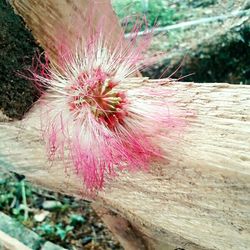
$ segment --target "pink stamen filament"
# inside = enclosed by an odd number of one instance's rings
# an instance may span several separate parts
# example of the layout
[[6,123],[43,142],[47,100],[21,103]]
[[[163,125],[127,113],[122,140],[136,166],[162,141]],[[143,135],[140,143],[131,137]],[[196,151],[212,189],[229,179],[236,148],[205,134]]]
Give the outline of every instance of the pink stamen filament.
[[82,108],[90,108],[91,112],[94,116],[98,122],[104,123],[106,125],[112,130],[118,123],[122,123],[127,113],[125,109],[126,99],[124,93],[118,91],[114,91],[114,89],[118,84],[113,82],[103,73],[97,70],[96,72],[97,76],[92,78],[95,80],[92,80],[91,78],[92,86],[87,85],[89,81],[88,75],[85,73],[80,76],[76,85],[72,85],[70,89],[73,95],[73,100],[71,99],[69,103],[70,109],[72,111],[78,110],[78,111]]

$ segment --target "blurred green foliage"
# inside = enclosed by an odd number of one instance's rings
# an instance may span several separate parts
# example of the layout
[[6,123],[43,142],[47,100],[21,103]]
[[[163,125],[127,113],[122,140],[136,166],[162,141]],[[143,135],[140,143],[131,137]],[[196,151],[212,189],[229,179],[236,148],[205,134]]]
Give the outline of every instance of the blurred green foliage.
[[60,223],[53,225],[49,223],[46,222],[36,228],[36,231],[42,236],[53,241],[59,240],[58,239],[58,237],[61,241],[65,240],[65,239],[70,232],[74,229],[74,226],[69,225],[65,225],[62,223]]
[[[28,183],[25,182],[25,194],[28,207],[29,215],[27,220],[24,219],[24,210],[22,184],[25,180],[19,178],[16,175],[2,174],[0,170],[0,211],[14,218],[41,236],[43,240],[48,240],[60,245],[70,250],[77,249],[89,249],[93,250],[106,249],[122,249],[119,244],[111,239],[106,229],[96,216],[89,204],[89,202],[77,200],[71,197],[58,194],[33,187]],[[43,219],[38,220],[36,215],[42,215]],[[50,204],[45,206],[48,201]],[[74,248],[77,244],[78,248]]]
[[[119,18],[123,24],[127,23],[125,22],[126,17],[133,19],[134,17],[139,19],[145,16],[146,18],[148,27],[161,26],[171,25],[182,18],[182,14],[176,11],[176,8],[172,8],[167,5],[166,1],[158,0],[151,1],[141,0],[124,0],[122,1],[113,1],[112,5],[115,11]],[[132,20],[131,23],[129,21],[125,28],[126,32],[129,32],[132,28]]]

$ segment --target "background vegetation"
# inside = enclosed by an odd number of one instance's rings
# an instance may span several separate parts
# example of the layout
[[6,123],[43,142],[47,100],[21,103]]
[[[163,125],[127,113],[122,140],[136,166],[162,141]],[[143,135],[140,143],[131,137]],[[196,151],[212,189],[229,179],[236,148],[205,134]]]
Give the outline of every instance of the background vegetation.
[[[163,52],[165,55],[162,60],[143,71],[144,75],[154,78],[160,78],[165,71],[164,78],[170,75],[174,78],[183,78],[184,81],[207,82],[227,82],[237,84],[250,84],[250,71],[249,67],[250,61],[250,2],[245,0],[228,1],[216,0],[188,0],[184,1],[174,0],[165,1],[157,0],[153,1],[147,0],[118,1],[114,0],[113,4],[117,14],[122,21],[127,15],[132,15],[136,17],[145,15],[149,27],[164,27],[175,24],[182,24],[188,21],[200,21],[200,23],[195,25],[177,28],[168,31],[155,33],[151,49],[148,54],[149,57],[159,52]],[[244,12],[242,15],[231,17],[231,13]],[[131,24],[124,27],[127,33],[131,28]],[[211,23],[203,20],[208,17],[212,18]],[[224,16],[224,19],[215,19],[219,16]],[[172,74],[178,68],[177,72],[173,76]],[[121,21],[122,25],[125,23]]]

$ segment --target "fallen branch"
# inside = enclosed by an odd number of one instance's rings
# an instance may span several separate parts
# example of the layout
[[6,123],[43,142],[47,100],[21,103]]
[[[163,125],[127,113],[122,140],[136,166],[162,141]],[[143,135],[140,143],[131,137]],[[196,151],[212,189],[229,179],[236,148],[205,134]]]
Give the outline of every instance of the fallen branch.
[[[101,192],[95,197],[95,201],[98,205],[105,206],[110,210],[115,212],[124,218],[123,227],[113,230],[127,242],[132,241],[131,232],[141,238],[132,246],[136,248],[141,244],[141,249],[169,249],[182,248],[195,249],[247,249],[250,243],[249,231],[250,185],[250,159],[249,155],[250,147],[250,97],[249,86],[245,86],[222,84],[202,84],[186,83],[170,84],[167,79],[157,80],[150,80],[142,78],[133,78],[127,84],[128,88],[135,88],[139,89],[143,86],[159,83],[169,90],[169,94],[161,97],[166,99],[180,110],[191,110],[196,115],[188,116],[183,112],[183,117],[188,123],[186,131],[169,140],[166,149],[168,161],[162,164],[153,165],[149,173],[140,173],[134,174],[122,173]],[[35,106],[22,121],[0,122],[0,164],[2,168],[24,174],[30,181],[45,188],[75,196],[87,198],[83,192],[82,183],[73,170],[64,172],[64,164],[59,161],[50,162],[47,158],[44,149],[44,143],[41,139],[40,134],[39,107]],[[46,49],[53,52],[54,30],[50,23],[54,21],[63,23],[68,27],[68,14],[77,12],[86,1],[58,1],[47,0],[45,6],[42,1],[28,0],[12,1],[16,9],[24,18],[36,37]],[[121,221],[112,219],[110,228],[115,227],[113,221]],[[126,238],[126,226],[130,231]],[[64,32],[70,33],[70,28]]]
[[[179,84],[165,86],[174,93],[166,97],[170,102],[174,102],[178,107],[197,111],[196,116],[187,118],[189,126],[185,134],[180,136],[178,144],[170,140],[168,149],[168,163],[152,166],[150,173],[132,174],[123,173],[102,192],[96,197],[96,201],[119,213],[131,223],[146,239],[147,245],[156,244],[156,250],[161,245],[174,247],[187,245],[202,249],[247,249],[250,242],[248,230],[250,200],[248,194],[250,190],[250,159],[249,155],[250,147],[250,97],[249,86],[221,84],[203,84],[179,83]],[[73,171],[65,175],[63,162],[54,161],[53,164],[46,159],[43,142],[40,138],[38,113],[35,107],[27,118],[19,122],[0,123],[0,137],[2,138],[0,146],[0,164],[3,168],[23,174],[34,183],[45,188],[75,196],[84,196],[81,182]],[[140,84],[153,84],[153,81],[144,81]],[[163,78],[162,83],[167,82]],[[131,86],[135,86],[131,81]]]

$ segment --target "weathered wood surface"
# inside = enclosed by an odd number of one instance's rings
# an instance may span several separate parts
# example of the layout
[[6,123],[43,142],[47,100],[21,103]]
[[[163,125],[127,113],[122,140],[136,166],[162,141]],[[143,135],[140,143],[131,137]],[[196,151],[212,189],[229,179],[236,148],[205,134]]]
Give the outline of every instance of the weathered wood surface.
[[[170,139],[167,149],[168,163],[152,166],[150,173],[123,174],[108,186],[104,192],[100,192],[96,198],[96,202],[100,205],[104,205],[122,216],[131,223],[131,227],[141,236],[140,243],[142,249],[238,249],[249,249],[250,241],[250,199],[249,195],[250,187],[250,95],[250,86],[245,86],[222,84],[205,84],[180,83],[166,85],[172,94],[166,96],[168,101],[173,103],[181,110],[192,110],[196,115],[184,117],[189,123],[184,133],[175,136],[175,140]],[[83,195],[81,181],[72,173],[65,175],[63,163],[59,162],[49,162],[46,157],[39,131],[40,124],[38,116],[39,108],[35,107],[24,120],[17,122],[0,122],[0,165],[6,169],[25,174],[28,179],[37,184],[47,188],[72,195]],[[70,20],[68,16],[77,11],[87,1],[57,1],[47,0],[46,5],[34,0],[12,0],[13,5],[24,18],[36,37],[44,47],[52,51],[54,30],[50,24],[59,21],[66,25]],[[129,86],[139,88],[141,84],[153,84],[155,81],[133,79]],[[53,11],[45,11],[48,7],[53,6]],[[70,28],[64,32],[72,32]],[[139,245],[134,244],[134,250]]]
[[[223,84],[202,84],[180,83],[173,85],[169,85],[165,87],[175,91],[172,96],[167,96],[168,100],[175,102],[178,107],[197,111],[196,116],[187,117],[189,125],[176,144],[170,139],[168,150],[168,163],[160,166],[152,166],[151,173],[123,174],[109,185],[107,189],[96,197],[97,201],[123,215],[132,225],[145,234],[148,241],[157,245],[158,250],[162,244],[164,250],[168,244],[170,250],[180,246],[186,249],[248,249],[250,242],[250,212],[250,185],[250,136],[250,95],[248,86],[242,86]],[[81,195],[82,187],[81,182],[73,173],[65,176],[63,163],[59,162],[50,162],[46,160],[43,142],[40,138],[38,113],[31,111],[27,118],[19,122],[0,122],[0,163],[4,168],[24,174],[33,182],[46,188],[73,195]]]
[[19,241],[14,238],[13,238],[1,231],[0,232],[0,250],[31,250],[31,249],[23,244]]
[[[106,33],[110,33],[112,30],[112,36],[108,36],[111,44],[121,37],[123,33],[116,16],[113,10],[112,11],[110,0],[53,0],[40,1],[36,0],[9,0],[17,14],[21,15],[34,36],[42,47],[46,49],[55,60],[57,58],[55,45],[58,44],[58,40],[62,41],[66,36],[68,42],[72,45],[77,38],[78,40],[79,35],[86,35],[90,24],[94,27],[102,25],[102,30]],[[89,17],[90,13],[96,16],[89,21]]]

